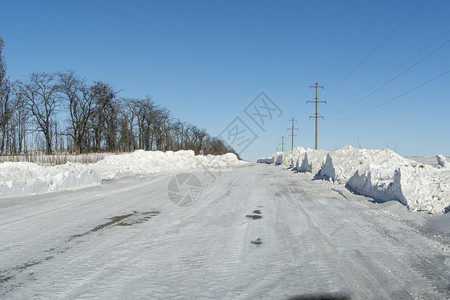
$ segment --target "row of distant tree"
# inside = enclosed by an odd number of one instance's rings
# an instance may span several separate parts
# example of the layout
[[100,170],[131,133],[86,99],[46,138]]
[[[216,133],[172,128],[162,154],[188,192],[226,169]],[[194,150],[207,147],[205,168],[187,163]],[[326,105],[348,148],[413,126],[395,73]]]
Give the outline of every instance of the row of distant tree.
[[198,153],[202,150],[208,154],[221,154],[234,151],[221,140],[211,136],[203,129],[191,124],[173,119],[168,109],[157,104],[148,97],[143,99],[135,99],[119,98],[112,85],[99,81],[89,84],[86,79],[77,75],[74,71],[51,73],[31,73],[26,81],[11,81],[6,75],[6,64],[2,52],[5,42],[0,38],[0,150],[2,154],[16,154],[34,150],[41,150],[50,155],[56,151],[76,153],[99,152],[105,151],[114,152],[131,151],[137,149],[171,151],[190,149]]

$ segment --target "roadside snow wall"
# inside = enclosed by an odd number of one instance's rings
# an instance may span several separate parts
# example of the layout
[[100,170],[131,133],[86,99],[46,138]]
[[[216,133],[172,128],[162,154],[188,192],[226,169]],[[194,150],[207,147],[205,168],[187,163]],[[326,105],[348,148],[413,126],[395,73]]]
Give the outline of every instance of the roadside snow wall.
[[[320,150],[307,150],[301,155],[297,155],[298,160],[290,166],[300,172],[310,172],[318,178],[326,179],[336,184],[344,185],[350,190],[373,198],[380,201],[398,200],[413,211],[426,211],[432,213],[439,213],[446,212],[450,207],[450,169],[442,166],[438,169],[431,166],[407,159],[390,150],[375,150],[357,149],[347,146],[341,149],[331,152]],[[281,153],[275,158],[284,157],[296,157],[294,153]]]
[[138,150],[132,153],[116,155],[111,155],[94,164],[67,163],[63,165],[51,166],[43,166],[26,162],[8,162],[0,163],[0,198],[46,193],[59,190],[73,189],[101,183],[104,179],[116,179],[127,176],[146,175],[159,172],[198,169],[222,170],[247,163],[237,159],[236,155],[230,153],[219,156],[195,156],[193,151],[166,152]]
[[328,151],[322,150],[308,150],[305,154],[305,155],[300,165],[297,169],[297,171],[302,172],[309,172],[315,175],[319,173],[325,163],[327,155],[328,155]]

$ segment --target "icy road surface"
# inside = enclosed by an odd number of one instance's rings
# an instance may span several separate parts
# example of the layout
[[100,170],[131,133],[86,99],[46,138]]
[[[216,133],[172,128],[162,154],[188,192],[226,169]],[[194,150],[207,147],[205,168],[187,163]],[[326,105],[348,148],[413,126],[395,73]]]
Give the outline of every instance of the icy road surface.
[[228,299],[280,299],[317,297],[325,295],[339,299],[444,299],[450,297],[449,240],[447,233],[428,230],[415,219],[428,217],[424,214],[409,212],[399,204],[400,215],[386,209],[397,204],[373,204],[366,198],[338,193],[319,181],[313,181],[306,175],[271,166],[251,165],[211,176],[201,171],[194,172],[202,183],[202,194],[194,206],[178,207],[168,199],[167,188],[173,174],[122,180],[80,190],[0,200],[0,298],[15,299],[79,299],[223,298]]

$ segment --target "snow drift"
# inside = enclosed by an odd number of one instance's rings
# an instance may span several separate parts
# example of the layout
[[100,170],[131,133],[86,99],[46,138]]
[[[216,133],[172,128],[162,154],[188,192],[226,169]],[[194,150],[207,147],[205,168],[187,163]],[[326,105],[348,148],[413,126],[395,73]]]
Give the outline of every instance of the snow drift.
[[310,150],[305,153],[303,160],[301,162],[296,164],[300,166],[298,168],[297,166],[297,171],[302,172],[309,172],[314,174],[318,174],[322,168],[326,160],[326,159],[328,152],[323,150]]
[[339,185],[344,185],[351,191],[371,197],[378,201],[398,200],[413,211],[426,211],[432,213],[446,212],[450,206],[450,170],[447,166],[447,162],[443,156],[439,155],[437,157],[440,169],[431,166],[407,159],[388,149],[378,150],[357,149],[347,146],[341,149],[331,152],[321,150],[299,149],[295,152],[273,154],[274,161],[281,165],[288,166],[300,172],[310,172],[317,178],[325,179]]
[[436,155],[438,166],[442,168],[446,168],[450,167],[450,165],[447,161],[445,157],[442,155],[438,155],[440,154]]
[[60,190],[72,189],[101,183],[105,179],[116,179],[127,176],[146,175],[154,173],[192,169],[212,169],[221,170],[246,163],[237,159],[236,155],[230,153],[219,156],[195,156],[193,151],[166,152],[138,150],[132,153],[108,156],[94,164],[67,163],[63,165],[51,166],[42,166],[34,163],[22,162],[8,162],[0,163],[0,198],[45,193]]
[[11,163],[13,162],[5,162],[0,164],[0,197],[13,196],[17,196],[29,194],[44,193],[64,189],[73,188],[93,184],[101,180],[96,171],[80,164],[66,163],[67,164],[51,167],[41,166],[33,163],[23,162]]
[[280,165],[291,168],[297,171],[302,172],[308,172],[316,174],[320,171],[324,164],[328,153],[328,151],[322,150],[314,150],[307,148],[300,147],[296,148],[295,147],[293,152],[276,152],[269,158],[260,159],[256,162],[261,163],[273,163],[276,165]]

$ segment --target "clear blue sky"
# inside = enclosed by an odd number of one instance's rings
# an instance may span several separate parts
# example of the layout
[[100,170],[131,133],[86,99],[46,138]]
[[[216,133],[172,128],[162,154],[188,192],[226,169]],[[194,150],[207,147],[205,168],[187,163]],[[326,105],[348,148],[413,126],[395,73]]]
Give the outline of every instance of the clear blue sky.
[[[0,33],[6,44],[4,51],[10,79],[23,79],[32,72],[50,72],[71,69],[91,81],[102,80],[121,90],[119,96],[136,98],[148,95],[171,111],[173,116],[206,129],[212,135],[217,136],[238,116],[259,137],[242,152],[242,157],[252,161],[271,154],[281,146],[281,136],[288,138],[291,117],[297,118],[295,146],[314,147],[314,120],[308,118],[314,113],[314,105],[305,102],[314,98],[314,90],[308,87],[318,81],[325,89],[319,91],[319,99],[328,101],[318,109],[324,120],[319,120],[319,148],[333,150],[349,144],[366,148],[390,148],[404,155],[432,155],[439,153],[450,155],[450,74],[450,32],[450,0],[428,0],[280,1],[11,1],[0,0]],[[284,113],[267,121],[263,131],[244,113],[244,109],[261,92],[265,92]],[[435,80],[420,86],[438,76]]]

